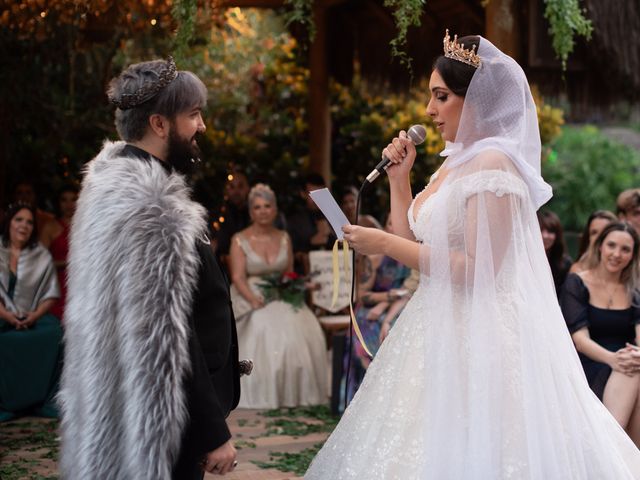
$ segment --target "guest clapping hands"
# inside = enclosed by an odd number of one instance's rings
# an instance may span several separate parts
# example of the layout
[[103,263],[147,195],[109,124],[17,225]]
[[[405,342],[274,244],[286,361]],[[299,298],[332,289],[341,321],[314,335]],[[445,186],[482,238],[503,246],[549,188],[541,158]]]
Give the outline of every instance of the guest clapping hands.
[[568,275],[561,297],[561,305],[563,313],[578,352],[590,386],[638,446],[640,443],[640,352],[634,344],[640,336],[640,295],[638,291],[638,251],[640,240],[634,229],[627,223],[614,222],[606,226],[596,239],[587,262],[588,269],[578,274],[572,273]]

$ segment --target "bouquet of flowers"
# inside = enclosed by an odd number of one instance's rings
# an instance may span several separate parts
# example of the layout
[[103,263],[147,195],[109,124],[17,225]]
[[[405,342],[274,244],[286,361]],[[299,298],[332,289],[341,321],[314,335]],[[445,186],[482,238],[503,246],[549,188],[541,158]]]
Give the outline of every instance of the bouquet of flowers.
[[306,282],[306,278],[294,272],[287,272],[281,275],[279,274],[273,274],[263,277],[263,281],[257,285],[260,289],[266,304],[275,300],[281,300],[293,306],[296,310],[302,307],[305,300]]

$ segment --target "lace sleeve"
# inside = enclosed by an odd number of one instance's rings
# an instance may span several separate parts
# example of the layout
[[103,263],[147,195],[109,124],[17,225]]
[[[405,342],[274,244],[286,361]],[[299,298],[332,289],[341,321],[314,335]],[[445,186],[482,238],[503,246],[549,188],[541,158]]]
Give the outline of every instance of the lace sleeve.
[[420,271],[431,277],[435,276],[458,285],[474,286],[479,278],[494,279],[501,273],[506,255],[515,256],[514,246],[529,235],[530,216],[528,188],[506,156],[500,152],[486,152],[460,170],[449,175],[455,175],[444,194],[438,198],[439,204],[433,209],[430,240],[420,251]]
[[[560,305],[565,321],[570,332],[573,333],[585,327],[589,327],[588,312],[589,292],[579,275],[571,272],[567,277],[561,292],[560,299]],[[640,323],[640,318],[636,317],[636,323]]]
[[498,197],[502,197],[506,195],[513,195],[524,198],[527,194],[527,188],[525,183],[517,176],[512,173],[500,170],[481,170],[460,179],[463,196],[467,199],[472,196],[486,192],[492,193]]

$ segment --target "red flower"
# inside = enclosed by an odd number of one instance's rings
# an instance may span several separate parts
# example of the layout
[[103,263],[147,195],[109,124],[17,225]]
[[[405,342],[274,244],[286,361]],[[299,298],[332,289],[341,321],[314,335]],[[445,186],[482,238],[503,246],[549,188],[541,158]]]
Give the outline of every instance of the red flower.
[[301,278],[300,275],[293,271],[289,272],[284,273],[283,277],[292,280],[296,280],[300,278]]

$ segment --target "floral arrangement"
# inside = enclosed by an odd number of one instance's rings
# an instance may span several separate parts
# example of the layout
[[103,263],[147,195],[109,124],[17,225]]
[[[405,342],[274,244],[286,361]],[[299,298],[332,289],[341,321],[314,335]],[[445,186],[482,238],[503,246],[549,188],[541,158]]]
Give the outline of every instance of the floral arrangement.
[[257,285],[260,289],[266,303],[278,300],[284,301],[292,306],[297,310],[303,306],[305,300],[306,284],[307,278],[300,275],[294,272],[287,272],[281,275],[276,273],[269,275],[263,277],[263,281]]

